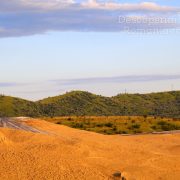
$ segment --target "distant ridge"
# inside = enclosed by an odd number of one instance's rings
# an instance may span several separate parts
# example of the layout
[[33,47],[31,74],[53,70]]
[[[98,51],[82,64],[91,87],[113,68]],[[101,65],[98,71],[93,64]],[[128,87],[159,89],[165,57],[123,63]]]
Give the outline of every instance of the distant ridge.
[[46,98],[42,100],[34,102],[25,100],[18,98],[7,96],[0,95],[0,116],[30,116],[34,117],[45,116],[86,116],[84,115],[93,116],[103,116],[130,115],[137,115],[141,116],[143,115],[162,116],[169,117],[180,118],[180,91],[162,92],[158,93],[140,94],[120,94],[116,96],[112,97],[106,97],[98,95],[83,91],[73,91],[62,95]]

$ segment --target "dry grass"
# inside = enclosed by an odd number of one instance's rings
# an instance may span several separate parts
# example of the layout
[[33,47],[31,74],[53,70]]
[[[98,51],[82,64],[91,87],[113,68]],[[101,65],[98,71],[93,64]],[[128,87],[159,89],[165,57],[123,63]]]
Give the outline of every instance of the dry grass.
[[68,126],[74,128],[82,129],[84,130],[91,131],[104,134],[131,134],[144,133],[148,133],[156,131],[158,132],[162,131],[179,130],[180,130],[180,119],[167,118],[159,117],[134,116],[112,116],[104,117],[90,116],[78,117],[74,116],[70,117],[71,116],[67,117],[61,117],[47,118],[43,118],[47,121]]

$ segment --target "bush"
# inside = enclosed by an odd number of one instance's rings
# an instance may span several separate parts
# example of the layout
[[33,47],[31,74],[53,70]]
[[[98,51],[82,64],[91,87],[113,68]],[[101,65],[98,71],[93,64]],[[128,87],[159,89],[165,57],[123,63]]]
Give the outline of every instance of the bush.
[[133,130],[134,134],[139,134],[143,132],[140,130],[134,130],[134,132]]
[[173,124],[168,123],[165,125],[161,126],[162,130],[167,131],[173,130],[177,130],[180,129],[180,127],[177,126]]
[[112,130],[115,131],[117,131],[117,127],[115,125]]
[[131,123],[135,123],[135,120],[132,120]]
[[157,124],[161,126],[163,126],[167,124],[167,122],[163,121],[159,121]]
[[124,131],[119,130],[118,132],[117,130],[117,134],[128,134],[128,132],[123,130]]
[[98,127],[103,127],[105,125],[103,124],[99,123],[95,125]]
[[84,125],[81,123],[76,123],[71,126],[74,128],[80,128],[80,129],[84,128]]
[[148,116],[146,115],[142,116],[145,118],[143,119],[147,119]]
[[106,127],[113,127],[113,123],[108,122],[108,123],[105,124]]
[[142,126],[139,124],[135,124],[131,126],[133,129],[138,129]]
[[164,131],[177,130],[179,130],[180,128],[180,126],[176,125],[177,124],[172,124],[168,122],[162,121],[161,121],[156,124]]
[[154,125],[150,127],[154,130],[157,130],[157,126],[155,125]]

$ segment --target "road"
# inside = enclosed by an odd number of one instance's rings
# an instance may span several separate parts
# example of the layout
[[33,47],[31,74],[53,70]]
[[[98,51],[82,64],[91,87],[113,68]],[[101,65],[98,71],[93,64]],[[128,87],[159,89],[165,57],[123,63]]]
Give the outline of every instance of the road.
[[150,135],[150,134],[154,135],[167,134],[180,134],[180,130],[173,130],[171,131],[167,131],[153,132],[144,133],[130,134],[120,134],[123,136],[132,136],[145,135]]
[[30,126],[26,125],[17,119],[15,118],[0,118],[0,127],[9,128],[14,129],[27,131],[37,133],[46,133]]

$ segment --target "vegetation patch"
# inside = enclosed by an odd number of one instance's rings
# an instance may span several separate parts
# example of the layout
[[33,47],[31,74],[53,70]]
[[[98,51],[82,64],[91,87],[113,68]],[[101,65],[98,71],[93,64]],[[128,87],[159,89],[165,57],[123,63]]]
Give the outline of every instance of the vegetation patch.
[[146,133],[166,131],[176,130],[180,130],[180,119],[176,119],[175,122],[173,118],[166,118],[149,116],[150,117],[138,116],[99,116],[101,117],[95,116],[76,116],[68,117],[70,116],[66,117],[57,117],[51,118],[45,117],[44,119],[50,122],[57,123],[55,124],[65,125],[70,127],[79,129],[84,130],[91,131],[103,134],[111,135],[116,134],[133,134]]

